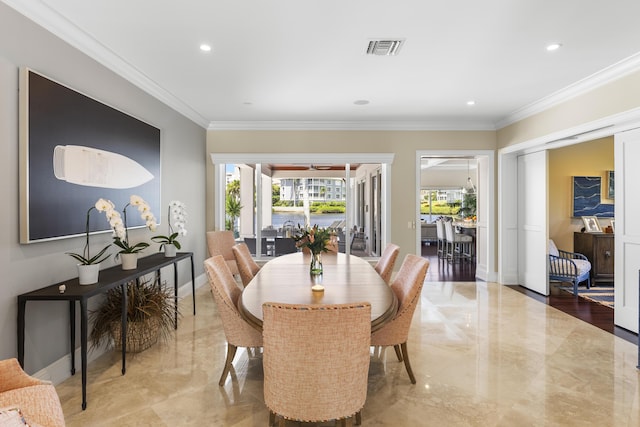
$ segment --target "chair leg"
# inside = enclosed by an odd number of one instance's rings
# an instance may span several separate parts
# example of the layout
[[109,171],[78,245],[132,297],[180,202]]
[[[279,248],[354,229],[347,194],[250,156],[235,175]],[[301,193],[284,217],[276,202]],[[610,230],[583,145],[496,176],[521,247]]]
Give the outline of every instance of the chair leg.
[[403,360],[403,358],[400,346],[398,345],[394,345],[394,349],[399,362],[402,362]]
[[361,411],[358,411],[355,415],[356,422],[354,423],[357,425],[361,425],[362,421],[362,418]]
[[401,344],[401,346],[402,352],[406,369],[409,376],[412,384],[416,384],[416,380],[411,368],[408,355],[407,347],[407,343],[405,342]]
[[269,411],[269,427],[274,426],[275,422],[275,413],[273,411]]
[[574,296],[578,296],[578,281],[576,277],[573,281],[573,292]]
[[237,350],[237,347],[227,342],[227,354],[224,368],[221,376],[219,382],[219,386],[223,386],[226,378],[232,366],[232,362]]

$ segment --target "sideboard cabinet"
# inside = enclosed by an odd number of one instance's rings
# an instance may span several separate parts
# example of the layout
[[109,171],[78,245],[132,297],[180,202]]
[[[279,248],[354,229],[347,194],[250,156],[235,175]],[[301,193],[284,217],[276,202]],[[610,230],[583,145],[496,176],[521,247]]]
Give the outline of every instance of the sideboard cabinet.
[[593,283],[602,282],[614,282],[614,250],[615,242],[613,233],[586,233],[574,232],[574,252],[584,254],[589,260],[592,266],[591,273],[591,279]]

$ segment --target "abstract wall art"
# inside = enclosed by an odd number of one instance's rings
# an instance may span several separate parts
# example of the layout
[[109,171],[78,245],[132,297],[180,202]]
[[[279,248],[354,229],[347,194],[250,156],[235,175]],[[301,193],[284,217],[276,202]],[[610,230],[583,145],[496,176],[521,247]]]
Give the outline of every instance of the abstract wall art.
[[593,176],[574,176],[572,184],[573,194],[573,203],[572,216],[576,218],[584,216],[593,216],[601,218],[610,218],[614,217],[614,204],[606,203],[602,203],[602,178]]

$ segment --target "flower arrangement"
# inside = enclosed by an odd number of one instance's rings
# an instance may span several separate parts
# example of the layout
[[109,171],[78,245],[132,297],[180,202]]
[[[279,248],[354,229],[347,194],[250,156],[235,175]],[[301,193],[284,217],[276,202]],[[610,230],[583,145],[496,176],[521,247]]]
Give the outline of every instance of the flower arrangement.
[[[114,232],[114,244],[120,248],[119,254],[137,253],[148,247],[150,243],[140,242],[134,245],[130,245],[127,226],[126,208],[130,206],[136,206],[142,218],[146,223],[146,227],[153,231],[155,231],[157,224],[156,218],[151,211],[149,205],[139,196],[131,194],[129,203],[123,208],[123,216],[124,220],[121,222],[115,221],[112,225]],[[114,203],[107,201],[112,208]],[[114,208],[112,213],[113,215],[117,214]],[[110,216],[108,212],[106,216]]]
[[333,232],[326,228],[319,228],[316,224],[312,227],[307,227],[303,228],[298,224],[298,229],[293,237],[296,243],[296,246],[300,248],[308,248],[312,254],[318,254],[322,252],[328,252],[329,250],[328,246],[330,242]]
[[[111,221],[116,221],[115,217],[109,215],[106,208],[110,205],[112,209],[114,204],[101,198],[87,212],[86,216],[85,239],[85,245],[82,254],[72,253],[66,253],[81,263],[81,265],[91,265],[98,264],[110,257],[110,254],[105,255],[105,253],[110,246],[110,245],[105,246],[103,249],[93,256],[90,255],[89,234],[89,223],[91,211],[95,209],[100,212],[107,212],[106,215],[113,228],[115,224]],[[116,211],[117,217],[119,219],[119,215]]]
[[[181,246],[177,239],[180,235],[184,236],[187,234],[186,225],[186,219],[187,217],[185,204],[179,201],[174,200],[169,203],[167,220],[169,233],[166,235],[160,235],[150,238],[154,241],[161,244],[160,249],[167,245],[174,245],[177,249],[181,249]],[[174,222],[172,226],[172,218]]]

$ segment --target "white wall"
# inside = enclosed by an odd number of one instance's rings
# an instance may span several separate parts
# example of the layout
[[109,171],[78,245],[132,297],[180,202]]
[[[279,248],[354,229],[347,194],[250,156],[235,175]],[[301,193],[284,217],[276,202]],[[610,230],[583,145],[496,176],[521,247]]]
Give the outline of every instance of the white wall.
[[[205,153],[206,133],[203,129],[34,24],[4,4],[0,3],[0,116],[0,200],[4,201],[0,214],[0,269],[2,276],[0,287],[0,359],[17,357],[17,295],[76,276],[77,272],[74,261],[65,252],[81,252],[84,239],[76,238],[23,245],[19,244],[18,121],[18,67],[26,66],[68,86],[155,126],[161,129],[161,149],[162,161],[161,194],[163,207],[173,198],[185,202],[188,210],[188,235],[181,239],[184,249],[195,253],[196,276],[203,274],[202,262],[206,253],[205,232]],[[28,302],[27,307],[25,362],[27,372],[33,373],[68,355],[68,304],[52,302]],[[91,237],[92,246],[98,247],[111,241],[109,233]],[[186,264],[180,268],[180,285],[185,283],[191,278]],[[135,230],[134,239],[148,239],[152,235],[150,231]],[[156,216],[162,216],[162,231],[166,231],[166,212],[155,212]],[[144,252],[151,253],[158,249],[155,245]],[[171,279],[172,275],[165,273],[164,278]]]

